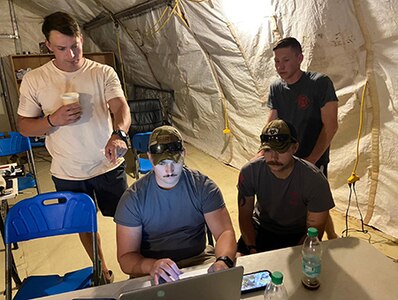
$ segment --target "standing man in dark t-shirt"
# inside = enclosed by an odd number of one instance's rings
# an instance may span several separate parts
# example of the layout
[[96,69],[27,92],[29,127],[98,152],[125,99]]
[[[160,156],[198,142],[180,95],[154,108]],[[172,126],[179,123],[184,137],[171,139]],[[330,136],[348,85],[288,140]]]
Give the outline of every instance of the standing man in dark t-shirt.
[[[304,72],[300,68],[303,57],[301,45],[295,38],[289,37],[279,41],[273,49],[275,57],[275,67],[281,79],[271,85],[269,97],[268,106],[271,110],[268,119],[269,122],[278,118],[283,119],[293,124],[297,131],[300,144],[298,151],[295,155],[308,161],[316,165],[327,177],[327,166],[329,162],[329,147],[338,127],[337,117],[338,101],[333,84],[329,77],[323,74],[314,72]],[[329,216],[326,228],[326,232],[329,239],[337,238],[331,217]]]

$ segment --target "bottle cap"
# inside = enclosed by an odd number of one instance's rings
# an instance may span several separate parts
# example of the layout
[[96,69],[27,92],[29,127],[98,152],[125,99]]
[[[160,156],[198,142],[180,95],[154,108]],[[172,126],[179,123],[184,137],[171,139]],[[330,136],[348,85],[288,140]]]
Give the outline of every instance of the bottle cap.
[[271,275],[271,279],[274,284],[282,284],[283,280],[283,274],[281,272],[277,271],[276,272],[272,272]]
[[308,228],[307,232],[308,236],[312,237],[316,237],[318,235],[318,231],[317,228],[311,227],[309,228]]

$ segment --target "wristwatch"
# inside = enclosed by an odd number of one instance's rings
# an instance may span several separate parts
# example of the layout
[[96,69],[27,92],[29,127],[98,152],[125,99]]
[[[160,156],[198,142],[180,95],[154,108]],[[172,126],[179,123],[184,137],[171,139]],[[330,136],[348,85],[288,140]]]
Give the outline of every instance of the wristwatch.
[[234,266],[234,262],[227,256],[221,256],[217,258],[216,261],[216,262],[219,261],[223,261],[228,267],[229,268],[235,267]]
[[129,137],[127,133],[123,130],[119,130],[121,129],[117,130],[114,130],[112,133],[112,135],[118,135],[120,139],[121,139],[125,142],[128,147],[130,146],[129,143]]

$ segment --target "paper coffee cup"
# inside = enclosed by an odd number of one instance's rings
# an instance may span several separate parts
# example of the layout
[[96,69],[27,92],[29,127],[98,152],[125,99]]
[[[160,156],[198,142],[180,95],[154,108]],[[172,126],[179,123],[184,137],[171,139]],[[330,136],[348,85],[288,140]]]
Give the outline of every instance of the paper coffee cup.
[[69,93],[65,93],[61,96],[64,105],[75,103],[79,103],[79,93],[75,92],[67,92]]

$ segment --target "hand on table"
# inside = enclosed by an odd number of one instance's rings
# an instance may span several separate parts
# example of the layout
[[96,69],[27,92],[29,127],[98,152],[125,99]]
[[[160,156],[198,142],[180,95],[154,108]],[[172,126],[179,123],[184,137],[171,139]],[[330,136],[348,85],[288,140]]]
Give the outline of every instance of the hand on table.
[[224,263],[226,262],[224,262],[220,260],[221,261],[217,261],[212,264],[208,269],[208,273],[216,272],[217,271],[224,270],[230,268]]
[[178,267],[175,262],[170,259],[160,259],[155,262],[150,272],[150,274],[154,279],[155,285],[158,285],[162,279],[167,282],[172,282],[178,280],[179,280],[179,275],[183,274],[182,273],[180,269]]

